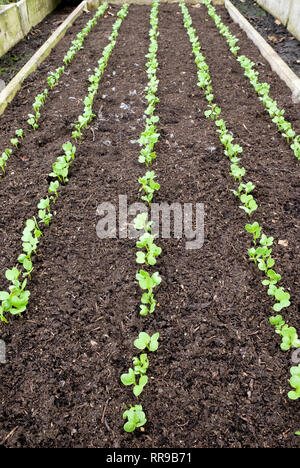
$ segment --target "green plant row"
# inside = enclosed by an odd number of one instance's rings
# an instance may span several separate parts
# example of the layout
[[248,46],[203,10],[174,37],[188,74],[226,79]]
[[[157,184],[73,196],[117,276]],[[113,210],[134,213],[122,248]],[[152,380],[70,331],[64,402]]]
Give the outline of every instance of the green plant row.
[[226,40],[230,48],[230,50],[237,59],[243,69],[245,75],[249,80],[270,116],[272,122],[276,124],[278,130],[287,141],[293,151],[296,158],[300,161],[300,135],[296,135],[296,133],[293,129],[291,123],[284,118],[285,110],[278,108],[277,102],[270,97],[269,93],[270,89],[270,85],[265,82],[261,83],[259,80],[259,72],[255,70],[255,63],[244,55],[237,56],[240,47],[236,45],[239,41],[237,37],[231,33],[229,29],[222,21],[221,17],[217,14],[214,6],[212,5],[211,0],[202,0],[208,9],[208,13],[214,22],[220,33]]
[[[156,153],[154,147],[160,136],[156,126],[159,120],[155,113],[156,103],[160,101],[156,95],[159,81],[156,74],[158,66],[157,54],[158,46],[158,17],[159,1],[155,0],[152,6],[150,16],[150,29],[149,33],[150,41],[149,50],[146,56],[148,60],[146,65],[147,69],[148,84],[145,90],[145,95],[148,105],[145,114],[147,115],[145,129],[140,136],[139,143],[142,148],[139,157],[139,162],[147,167],[156,159]],[[142,265],[146,268],[156,265],[157,258],[163,250],[155,244],[155,237],[151,231],[151,222],[148,222],[148,213],[142,213],[137,215],[134,221],[134,228],[142,232],[136,244],[138,251],[136,255],[136,261],[138,265]],[[140,315],[144,317],[154,313],[157,303],[154,294],[154,290],[162,281],[159,272],[155,272],[151,275],[146,269],[142,269],[135,275],[142,293]],[[148,382],[147,372],[149,365],[148,353],[143,353],[133,358],[133,367],[129,368],[128,372],[121,375],[121,382],[126,386],[133,386],[133,393],[138,399]],[[143,426],[147,420],[142,405],[136,404],[135,406],[131,405],[123,414],[123,418],[128,420],[123,427],[126,432],[132,432],[137,428]],[[141,197],[150,207],[155,191],[160,190],[160,186],[155,180],[155,171],[147,171],[145,175],[139,178],[140,190],[145,194]],[[140,332],[138,339],[134,341],[134,346],[140,350],[156,351],[158,347],[159,332],[155,333],[151,336],[144,332]]]
[[[244,183],[242,181],[246,173],[245,168],[239,166],[240,158],[237,156],[243,152],[242,147],[234,143],[234,138],[231,132],[228,131],[224,120],[220,118],[221,110],[214,102],[213,89],[209,69],[205,58],[201,52],[201,47],[195,30],[192,26],[192,19],[186,6],[184,0],[180,0],[180,6],[183,14],[184,22],[192,46],[196,64],[198,69],[198,86],[204,90],[208,104],[208,109],[205,113],[206,118],[211,118],[215,123],[220,140],[225,149],[225,153],[229,158],[231,162],[231,174],[239,184],[238,189],[233,191],[242,203],[241,208],[251,217],[258,207],[253,195],[250,194],[255,188],[252,182]],[[247,224],[245,228],[253,237],[254,247],[248,250],[249,257],[258,267],[261,271],[265,273],[266,279],[262,282],[264,286],[268,286],[268,295],[274,297],[275,303],[273,307],[275,312],[279,312],[283,309],[290,306],[290,294],[285,291],[283,287],[277,287],[278,282],[281,280],[281,276],[275,272],[274,268],[275,262],[271,255],[272,251],[271,247],[274,241],[274,237],[268,237],[262,233],[262,229],[258,222],[251,224]],[[300,342],[295,328],[287,325],[283,320],[281,314],[270,318],[270,323],[276,327],[276,333],[282,337],[281,349],[284,351],[300,347]],[[294,399],[300,398],[300,387],[297,373],[300,369],[300,366],[291,369],[292,377],[290,383],[296,389],[288,394],[289,398]]]
[[[73,40],[70,48],[63,59],[64,65],[57,68],[54,72],[50,72],[47,81],[50,89],[57,85],[61,76],[65,73],[65,70],[73,60],[79,50],[83,49],[83,44],[88,34],[97,23],[98,19],[103,15],[108,7],[108,3],[106,2],[99,7],[94,16],[77,35],[75,40]],[[45,88],[44,91],[36,96],[32,106],[34,113],[28,114],[29,119],[27,121],[30,129],[35,131],[39,128],[38,122],[41,116],[41,108],[44,106],[49,93],[49,89]],[[0,177],[5,175],[7,163],[13,152],[11,148],[6,148],[0,158]],[[23,128],[15,131],[16,137],[10,140],[11,143],[17,150],[25,137]]]
[[[40,200],[38,207],[38,219],[35,217],[26,221],[26,225],[22,235],[23,250],[18,259],[21,268],[16,267],[11,270],[7,270],[5,274],[6,278],[11,284],[8,291],[0,291],[0,321],[7,322],[5,315],[9,313],[13,315],[19,315],[26,311],[29,300],[30,292],[26,289],[28,278],[30,279],[33,269],[32,257],[37,254],[37,249],[42,232],[40,225],[42,223],[49,227],[52,217],[51,208],[58,197],[58,191],[61,185],[65,185],[68,181],[69,172],[70,166],[75,158],[76,152],[76,147],[70,142],[66,142],[63,146],[64,155],[58,157],[56,162],[52,165],[52,171],[49,175],[53,180],[49,185],[48,194],[46,198]],[[109,44],[105,47],[93,75],[89,77],[90,85],[88,89],[89,93],[84,102],[85,106],[83,114],[78,117],[78,122],[74,123],[76,130],[72,136],[74,138],[81,137],[83,131],[91,121],[94,116],[92,112],[93,101],[98,91],[100,81],[116,43],[119,29],[128,12],[129,5],[125,3],[118,14],[117,19],[113,25],[112,32],[109,38]]]

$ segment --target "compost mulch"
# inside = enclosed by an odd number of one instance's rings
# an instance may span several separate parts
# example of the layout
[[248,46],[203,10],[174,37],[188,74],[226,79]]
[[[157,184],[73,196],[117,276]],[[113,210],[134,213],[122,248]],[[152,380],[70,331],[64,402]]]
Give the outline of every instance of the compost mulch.
[[[163,252],[156,267],[164,279],[157,293],[158,307],[153,317],[139,317],[140,291],[136,283],[135,240],[110,239],[100,240],[96,233],[98,205],[103,202],[118,203],[118,195],[127,195],[129,204],[140,200],[138,179],[145,171],[138,162],[139,147],[136,141],[144,128],[144,89],[147,83],[145,65],[149,42],[149,7],[132,5],[120,31],[117,43],[102,79],[94,107],[96,116],[78,148],[77,158],[72,166],[70,180],[55,205],[56,215],[42,238],[30,287],[31,301],[27,313],[1,326],[1,337],[7,344],[7,363],[1,366],[0,444],[5,447],[158,447],[299,447],[300,441],[293,434],[299,427],[299,403],[288,401],[290,354],[280,351],[279,341],[268,321],[273,304],[261,283],[262,278],[256,267],[246,260],[251,238],[243,231],[247,219],[230,190],[233,186],[229,163],[218,140],[213,122],[205,119],[206,102],[197,82],[196,68],[180,11],[177,5],[161,5],[159,16],[159,103],[157,107],[161,137],[154,166],[161,188],[155,197],[157,202],[205,203],[205,241],[200,250],[185,250],[185,239],[158,239]],[[210,67],[216,100],[237,140],[244,148],[243,162],[250,180],[257,186],[256,196],[260,206],[257,215],[266,233],[275,237],[274,254],[278,271],[283,273],[285,287],[291,289],[292,303],[285,316],[299,329],[299,263],[297,259],[299,219],[299,166],[292,152],[269,119],[246,78],[202,7],[189,9]],[[46,194],[49,173],[63,143],[69,139],[72,131],[71,124],[82,111],[84,97],[87,93],[89,69],[93,70],[109,35],[115,16],[106,15],[87,38],[86,44],[49,99],[38,131],[27,136],[21,149],[10,161],[7,174],[0,183],[1,236],[2,242],[1,271],[13,266],[21,247],[20,241],[25,219],[35,213],[38,200]],[[150,355],[150,381],[140,398],[149,419],[143,431],[127,434],[122,429],[123,405],[135,402],[132,391],[121,384],[120,374],[127,371],[136,352],[132,343],[142,329],[161,334],[159,351]],[[34,94],[42,90],[48,67],[60,61],[67,46],[67,38],[56,49],[20,92],[0,120],[3,140],[23,124]],[[298,133],[300,128],[299,108],[292,103],[290,92],[220,7],[224,20],[239,35],[242,51],[256,62],[263,79],[271,83],[272,93],[284,107]],[[110,7],[110,14],[115,15],[117,7]]]
[[[66,6],[63,1],[62,3],[40,23],[36,26],[17,44],[4,55],[0,59],[0,78],[7,84],[13,78],[50,36],[63,22],[74,9],[72,6]],[[71,34],[75,34],[71,25]],[[79,19],[78,24],[81,23]]]

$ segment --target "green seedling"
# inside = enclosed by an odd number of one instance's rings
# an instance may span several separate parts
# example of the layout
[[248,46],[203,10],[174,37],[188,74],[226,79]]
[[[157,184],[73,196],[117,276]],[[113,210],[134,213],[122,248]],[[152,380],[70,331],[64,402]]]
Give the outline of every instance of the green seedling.
[[133,385],[133,392],[136,397],[138,397],[142,392],[145,386],[148,382],[148,377],[145,375],[141,375],[137,383],[136,379],[136,375],[133,369],[131,368],[130,368],[128,373],[126,374],[122,374],[121,377],[121,381],[125,386],[129,386]]
[[145,194],[145,195],[141,197],[143,201],[149,202],[148,203],[150,207],[155,191],[157,191],[160,189],[160,185],[154,181],[156,176],[154,171],[148,171],[144,176],[139,178],[138,180],[142,187],[141,187],[140,191],[144,190]]
[[38,128],[37,120],[35,115],[31,114],[28,114],[29,120],[28,118],[27,123],[34,129],[32,130],[37,130]]
[[45,199],[41,199],[38,205],[39,212],[38,210],[39,219],[47,226],[49,226],[50,222],[51,222],[52,216],[50,208],[50,198],[48,197]]
[[221,110],[216,104],[213,104],[208,106],[209,108],[210,109],[204,112],[206,118],[210,118],[213,120],[218,120],[219,116],[220,116]]
[[276,273],[274,270],[270,269],[266,272],[268,279],[262,281],[262,284],[265,286],[270,286],[268,287],[275,285],[282,279],[281,275]]
[[54,194],[55,195],[50,197],[54,204],[58,197],[58,193],[57,191],[59,187],[60,186],[59,181],[55,180],[57,181],[52,181],[49,186],[48,193],[52,194],[53,192]]
[[124,426],[124,430],[129,433],[134,431],[137,428],[141,427],[145,425],[147,421],[145,414],[143,410],[142,405],[137,405],[133,407],[132,406],[127,410],[123,413],[123,418],[124,420],[128,419],[128,420]]
[[69,180],[68,177],[70,162],[66,160],[67,159],[63,156],[57,158],[57,161],[53,164],[52,169],[53,167],[53,172],[48,175],[51,177],[58,178],[58,179],[62,184],[66,184]]
[[30,258],[25,254],[21,254],[18,258],[18,262],[23,265],[23,267],[26,272],[27,273],[23,273],[24,278],[25,277],[28,276],[31,280],[31,273],[32,273],[34,269],[33,264]]
[[240,183],[242,179],[245,176],[246,172],[245,168],[243,166],[242,168],[240,167],[236,164],[232,164],[231,166],[231,170],[230,174],[234,177],[234,179],[239,181]]
[[141,249],[145,249],[147,253],[143,252],[137,252],[137,256],[136,260],[138,264],[156,265],[156,257],[160,255],[162,251],[154,242],[155,238],[151,233],[151,224],[153,223],[147,221],[148,217],[148,213],[140,213],[134,220],[134,225],[135,229],[140,230],[144,230],[144,234],[141,236],[137,242],[136,246]]
[[230,158],[232,162],[234,162],[233,159],[238,157],[237,156],[237,155],[242,153],[243,152],[243,148],[240,145],[236,144],[231,144],[227,147],[229,148],[225,150],[225,154]]
[[139,332],[139,338],[134,341],[134,345],[137,349],[142,350],[146,348],[151,352],[156,352],[159,346],[158,341],[159,337],[159,333],[155,333],[150,337],[147,333],[143,332]]
[[294,140],[294,139],[296,135],[295,131],[294,131],[290,128],[288,128],[285,133],[282,134],[282,136],[286,138],[289,145],[290,141],[290,140]]
[[251,216],[253,212],[257,210],[258,206],[252,195],[243,194],[240,198],[241,202],[245,205],[244,206],[240,206],[241,209],[245,211],[248,215],[249,217]]
[[68,161],[76,159],[75,158],[76,150],[76,146],[73,146],[71,142],[66,142],[62,147],[63,150],[65,154]]
[[19,142],[18,138],[12,138],[10,141],[13,146],[18,149]]
[[136,375],[145,375],[147,372],[149,365],[149,361],[147,355],[148,354],[142,354],[138,357],[134,357],[133,359],[134,371]]
[[137,279],[142,290],[147,290],[142,296],[140,310],[140,315],[145,316],[151,314],[155,311],[157,302],[154,297],[153,289],[161,283],[161,279],[158,272],[154,273],[151,277],[147,271],[140,270],[140,272],[136,275],[136,279]]
[[260,240],[260,244],[265,247],[270,247],[272,246],[274,242],[274,238],[272,237],[268,237],[264,234],[262,234],[262,236]]
[[282,337],[282,342],[280,347],[283,351],[287,351],[294,347],[295,348],[300,348],[300,341],[298,338],[297,332],[294,327],[290,327],[286,324],[281,315],[277,315],[269,318],[271,325],[275,326],[276,333]]
[[256,249],[254,248],[249,249],[248,252],[250,259],[250,260],[254,261],[255,264],[257,264],[259,259],[261,258],[264,260],[266,260],[271,255],[272,251],[272,249],[268,249],[267,247],[257,247]]
[[258,222],[254,222],[253,224],[247,224],[245,227],[246,231],[253,234],[253,242],[255,246],[257,242],[257,241],[260,237],[261,233],[261,229],[262,229]]
[[150,291],[161,283],[161,279],[158,272],[155,272],[151,277],[148,272],[141,270],[140,271],[136,276],[136,278],[139,282],[140,287],[141,289]]
[[148,222],[148,214],[145,212],[138,214],[134,220],[134,225],[135,229],[139,230],[143,230],[146,232],[151,232],[151,226],[152,222]]
[[140,249],[145,249],[147,253],[141,252],[137,252],[137,258],[136,260],[138,264],[143,264],[150,265],[152,266],[156,264],[156,257],[157,257],[161,254],[162,250],[161,248],[157,246],[154,242],[154,238],[155,239],[153,235],[149,233],[146,233],[140,237],[138,243],[137,241],[136,246]]
[[0,166],[3,173],[4,174],[5,174],[5,170],[7,163],[7,162],[13,151],[12,150],[7,148],[2,154],[1,158],[0,159]]
[[[288,392],[288,396],[291,400],[295,400],[299,398],[300,398],[300,364],[297,366],[295,366],[290,369],[291,376],[290,381],[290,385],[296,390]],[[300,435],[300,431],[296,431],[296,435]]]
[[23,250],[26,255],[30,260],[31,258],[32,253],[36,254],[36,250],[39,243],[38,239],[40,236],[40,232],[41,231],[37,230],[35,221],[31,219],[30,219],[26,221],[26,226],[23,232],[22,240],[23,244]]
[[238,188],[238,190],[230,190],[232,191],[234,195],[240,199],[242,194],[244,193],[247,195],[252,192],[255,188],[255,185],[251,182],[247,182],[249,183],[241,183]]
[[284,308],[286,308],[290,306],[290,294],[284,291],[283,287],[277,288],[276,285],[269,285],[268,295],[273,296],[275,297],[276,301],[279,301],[273,307],[274,311],[279,312]]
[[74,131],[72,133],[72,137],[76,142],[81,141],[82,137],[82,132],[79,130]]
[[0,309],[0,313],[1,321],[8,322],[3,315],[8,312],[13,315],[20,314],[25,311],[29,300],[30,292],[25,290],[27,283],[26,279],[21,283],[19,279],[21,273],[16,267],[11,270],[7,270],[5,274],[7,280],[13,284],[9,287],[10,293],[4,291],[0,292],[0,300],[2,301]]
[[18,129],[20,130],[16,130],[16,136],[22,140],[23,140],[24,136],[24,134],[23,129]]
[[293,144],[291,145],[291,149],[293,149],[294,153],[296,157],[296,158],[300,160],[300,136],[298,135],[294,140]]

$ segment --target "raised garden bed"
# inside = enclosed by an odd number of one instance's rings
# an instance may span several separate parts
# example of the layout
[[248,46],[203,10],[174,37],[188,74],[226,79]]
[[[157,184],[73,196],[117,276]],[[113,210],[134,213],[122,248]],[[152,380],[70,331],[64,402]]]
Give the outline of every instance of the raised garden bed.
[[267,41],[298,76],[300,77],[300,43],[298,39],[294,37],[292,33],[289,32],[283,24],[262,8],[253,0],[231,0],[232,2]]
[[[29,32],[27,36],[23,39],[3,56],[0,59],[0,79],[4,81],[7,84],[19,71],[27,62],[37,50],[59,26],[72,11],[74,7],[61,4],[39,24]],[[73,36],[75,29],[70,32]]]
[[[214,121],[203,114],[209,108],[204,92],[197,84],[197,68],[179,4],[160,4],[157,68],[159,102],[155,106],[159,139],[155,146],[157,157],[149,169],[155,171],[161,189],[154,194],[154,202],[204,203],[205,237],[201,250],[185,250],[185,239],[156,239],[162,250],[155,267],[143,269],[159,272],[162,281],[155,291],[156,311],[146,317],[139,316],[141,291],[135,278],[138,270],[135,239],[98,239],[96,232],[98,221],[97,208],[102,201],[117,205],[119,195],[127,194],[129,204],[140,201],[138,178],[144,175],[146,169],[138,162],[140,151],[137,141],[145,128],[145,88],[150,77],[146,75],[151,6],[131,5],[122,25],[93,101],[94,117],[84,132],[69,173],[69,183],[60,187],[59,196],[52,208],[53,217],[49,227],[44,226],[28,288],[31,294],[26,312],[20,317],[7,314],[8,324],[2,323],[0,337],[6,344],[6,364],[0,365],[1,379],[0,444],[5,447],[106,447],[110,448],[273,447],[299,447],[299,402],[289,400],[291,352],[280,351],[281,340],[269,322],[274,301],[262,284],[263,275],[248,257],[252,237],[245,231],[245,223],[259,220],[265,234],[274,237],[273,252],[277,271],[283,278],[281,285],[289,292],[291,305],[282,311],[285,320],[299,330],[299,263],[298,259],[300,174],[298,159],[269,116],[243,71],[203,5],[188,7],[211,77],[215,104],[221,108],[228,130],[243,149],[242,160],[247,176],[256,186],[254,193],[258,206],[253,218],[248,217],[231,191],[236,185],[230,173],[230,162],[219,139]],[[82,114],[91,76],[107,44],[120,7],[114,5],[99,19],[59,82],[49,93],[36,130],[29,132],[8,161],[5,175],[0,181],[1,289],[7,290],[5,271],[16,266],[26,219],[37,216],[37,203],[47,196],[52,165],[62,153],[62,145],[71,139],[78,116]],[[34,96],[43,92],[48,73],[61,63],[74,36],[84,25],[82,16],[40,68],[28,80],[0,118],[2,150],[9,145],[16,129],[25,128]],[[293,104],[290,92],[228,15],[223,7],[217,7],[222,20],[239,39],[240,52],[254,61],[261,80],[271,84],[270,95],[286,112],[285,116],[298,136],[300,129],[299,105]],[[137,351],[132,344],[141,330],[160,334],[158,351],[150,355],[149,382],[137,401],[130,388],[123,386],[119,377],[130,367]],[[123,404],[142,404],[148,422],[131,435],[123,431]]]

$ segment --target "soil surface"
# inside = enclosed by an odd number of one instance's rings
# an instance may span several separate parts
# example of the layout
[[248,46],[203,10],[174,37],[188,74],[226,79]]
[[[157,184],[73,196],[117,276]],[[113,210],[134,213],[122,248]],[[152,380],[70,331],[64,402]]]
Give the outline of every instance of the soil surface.
[[253,0],[231,0],[232,2],[265,39],[276,51],[281,57],[300,78],[300,43],[287,29],[281,22],[263,9]]
[[0,58],[0,80],[4,81],[6,85],[20,70],[29,60],[34,54],[46,41],[57,28],[61,25],[68,15],[72,13],[74,7],[70,6],[66,6],[63,2],[40,23],[29,32],[27,36],[6,53],[5,55]]
[[[30,287],[31,299],[29,308],[22,318],[10,318],[9,325],[1,325],[1,338],[7,343],[7,363],[0,366],[0,444],[4,447],[67,447],[147,448],[238,447],[300,447],[300,440],[293,435],[299,428],[299,404],[288,399],[291,354],[280,351],[280,341],[267,319],[272,314],[272,302],[261,283],[262,277],[255,266],[247,261],[247,251],[251,242],[244,228],[248,220],[230,191],[234,186],[229,163],[219,142],[213,122],[205,118],[206,103],[203,93],[197,85],[197,71],[179,6],[162,4],[159,11],[159,102],[157,109],[161,138],[157,148],[158,157],[153,166],[161,187],[155,202],[205,203],[205,242],[200,250],[185,250],[185,239],[158,239],[163,251],[156,267],[164,280],[157,291],[158,306],[154,315],[147,319],[139,317],[140,291],[135,279],[137,270],[135,240],[118,239],[99,240],[96,233],[97,208],[101,202],[118,203],[118,195],[128,195],[128,204],[140,201],[138,178],[145,173],[138,161],[139,148],[136,142],[144,128],[146,72],[150,7],[132,5],[120,31],[117,43],[102,79],[94,107],[95,118],[85,135],[71,170],[70,182],[61,192],[55,207],[55,217],[42,238]],[[243,160],[249,179],[256,185],[255,196],[259,204],[257,215],[265,233],[275,237],[273,252],[278,272],[283,274],[283,286],[291,292],[292,304],[284,316],[299,330],[300,267],[298,258],[300,174],[297,160],[268,117],[249,82],[203,7],[189,9],[211,72],[216,101],[236,139],[244,148]],[[38,201],[47,194],[48,175],[63,143],[70,139],[72,123],[82,111],[84,97],[87,93],[89,71],[93,70],[108,39],[118,7],[111,7],[106,18],[101,19],[54,92],[50,93],[38,131],[27,135],[21,148],[9,162],[7,174],[0,182],[0,231],[2,242],[0,271],[13,267],[21,248],[20,240],[26,218],[35,214]],[[122,415],[124,404],[134,403],[133,391],[121,385],[120,374],[127,371],[136,353],[133,342],[141,330],[160,333],[160,349],[150,356],[149,382],[140,399],[149,419],[144,430],[129,434],[124,433]],[[72,38],[70,32],[34,75],[30,78],[0,120],[2,141],[8,141],[15,129],[23,125],[35,94],[43,89],[48,70],[61,62]],[[290,92],[221,7],[220,14],[240,40],[241,51],[256,63],[262,79],[271,83],[271,93],[287,111],[287,116],[299,134],[300,128],[299,106],[292,104]],[[82,26],[81,19],[74,27],[73,33]],[[7,287],[2,274],[1,289]]]

